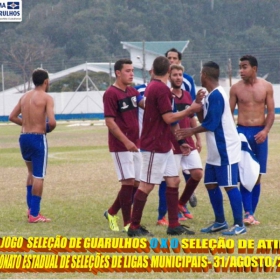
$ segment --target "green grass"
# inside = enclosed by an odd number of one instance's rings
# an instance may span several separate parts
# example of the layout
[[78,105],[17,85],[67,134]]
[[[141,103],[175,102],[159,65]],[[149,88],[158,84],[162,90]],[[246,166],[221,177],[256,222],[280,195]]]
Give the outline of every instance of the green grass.
[[[44,192],[41,207],[42,213],[51,218],[53,222],[46,224],[28,224],[26,216],[25,190],[26,178],[26,168],[19,151],[18,142],[20,127],[13,125],[0,125],[0,177],[1,189],[0,202],[1,208],[0,219],[1,223],[0,236],[22,236],[26,238],[30,236],[53,236],[60,235],[68,238],[73,237],[127,237],[125,233],[113,233],[109,229],[103,213],[113,202],[119,189],[119,184],[116,176],[112,159],[107,147],[107,130],[105,126],[68,126],[72,123],[58,124],[55,131],[48,134],[49,156],[47,175],[44,184]],[[276,121],[270,133],[269,148],[268,174],[263,176],[261,197],[257,213],[257,217],[261,222],[260,226],[248,228],[248,233],[240,237],[232,237],[237,242],[238,238],[247,239],[254,239],[255,243],[261,239],[279,239],[280,226],[278,212],[280,201],[278,188],[280,179],[278,170],[280,145],[278,140],[280,136],[280,123]],[[206,273],[109,273],[99,273],[95,275],[88,273],[34,273],[22,274],[18,273],[6,274],[1,274],[1,278],[155,278],[243,278],[278,278],[278,273],[215,273],[213,269]],[[197,232],[194,238],[198,239],[209,238],[219,239],[220,234],[214,234],[210,236],[201,234],[199,230],[213,220],[213,214],[205,188],[201,181],[196,192],[198,199],[198,207],[190,209],[195,219],[184,222]],[[156,186],[154,190],[150,195],[143,214],[142,223],[158,238],[167,238],[166,229],[155,225],[157,216],[158,198]],[[232,216],[228,199],[224,194],[225,211],[228,222],[232,224]],[[205,164],[206,148],[204,144],[202,155],[202,159]],[[119,212],[119,224],[121,227],[121,216]],[[211,254],[206,255],[212,260]],[[184,185],[182,181],[181,191]]]

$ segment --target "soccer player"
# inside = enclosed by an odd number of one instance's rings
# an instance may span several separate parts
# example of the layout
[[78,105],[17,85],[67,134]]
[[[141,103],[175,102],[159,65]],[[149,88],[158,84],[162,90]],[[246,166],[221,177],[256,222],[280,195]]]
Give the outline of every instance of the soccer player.
[[[155,184],[159,184],[164,176],[167,183],[167,188],[166,195],[168,210],[169,226],[166,232],[171,235],[194,234],[194,232],[189,230],[184,226],[180,225],[178,221],[178,187],[180,182],[174,156],[172,151],[171,140],[171,133],[170,124],[187,116],[192,114],[201,109],[202,94],[198,95],[197,102],[193,102],[191,106],[180,112],[172,113],[172,95],[170,90],[166,84],[169,77],[169,68],[170,64],[167,58],[160,56],[155,59],[153,63],[153,79],[146,88],[145,93],[146,100],[143,121],[143,128],[140,141],[140,148],[142,151],[143,163],[141,173],[141,180],[140,185],[135,194],[130,226],[127,233],[129,237],[151,235],[150,232],[140,225],[143,211],[148,196]],[[183,153],[187,155],[190,151],[188,145],[180,142],[182,146]]]
[[138,106],[144,107],[144,100],[137,90],[129,86],[133,81],[134,75],[132,61],[128,59],[120,59],[115,63],[114,68],[116,79],[115,83],[106,90],[103,97],[105,122],[108,129],[108,139],[109,149],[113,158],[118,178],[121,183],[121,188],[114,202],[109,209],[105,211],[104,216],[109,222],[109,226],[112,231],[119,231],[116,215],[121,208],[123,218],[124,230],[127,231],[130,221],[131,208],[133,191],[139,184],[142,158],[138,150],[139,140],[138,110]]
[[[179,200],[178,208],[181,213],[187,213],[188,211],[185,206],[189,200],[194,191],[198,185],[203,175],[202,169],[202,165],[201,161],[200,156],[196,148],[192,137],[188,137],[184,139],[191,148],[191,153],[187,156],[183,156],[178,143],[174,135],[173,135],[172,139],[172,143],[175,150],[173,150],[177,164],[179,170],[181,166],[184,173],[187,171],[190,173],[190,177],[187,181],[183,192]],[[184,67],[181,65],[176,64],[172,64],[170,68],[170,74],[171,90],[173,95],[177,110],[181,111],[191,105],[192,99],[188,91],[182,90],[181,87],[183,79]],[[180,128],[186,128],[191,127],[191,121],[194,115],[182,119],[179,123]]]
[[[186,137],[190,136],[196,133],[206,132],[207,156],[205,170],[204,182],[208,192],[210,200],[215,216],[215,221],[209,226],[202,229],[201,233],[211,233],[223,230],[222,234],[231,236],[246,233],[246,228],[243,223],[242,214],[242,200],[240,192],[238,188],[238,162],[240,161],[241,149],[241,143],[233,120],[227,95],[221,86],[219,86],[219,67],[215,62],[209,61],[203,65],[201,72],[201,85],[207,89],[208,93],[205,99],[203,110],[197,114],[201,125],[195,128],[189,128],[177,131],[177,136]],[[225,218],[223,204],[223,199],[221,187],[225,189],[229,198],[234,219],[234,225],[229,229]],[[199,94],[203,89],[197,92]]]
[[56,123],[54,115],[54,105],[53,98],[49,95],[47,93],[49,86],[49,78],[47,70],[37,68],[33,71],[32,78],[35,88],[35,89],[28,92],[23,95],[9,116],[9,120],[23,127],[19,138],[19,142],[22,156],[25,161],[28,170],[27,185],[27,193],[28,219],[29,223],[48,222],[51,220],[43,216],[40,212],[40,206],[43,189],[44,178],[46,173],[48,149],[46,133],[51,131],[56,127]]
[[261,174],[265,174],[266,170],[268,151],[268,134],[273,124],[275,116],[274,108],[273,89],[272,85],[264,79],[257,77],[258,63],[256,58],[250,55],[246,55],[240,58],[239,65],[241,80],[232,86],[230,90],[230,103],[232,114],[237,104],[238,112],[237,129],[239,133],[243,133],[246,137],[250,145],[252,150],[259,162],[260,166],[260,175],[252,191],[249,191],[240,183],[240,189],[242,197],[245,214],[243,221],[246,225],[257,225],[260,223],[254,216],[259,201],[261,186]]
[[[167,211],[166,199],[165,195],[166,189],[166,182],[162,181],[159,188],[159,197],[158,218],[157,225],[164,225],[162,226],[168,225],[168,221],[166,220],[165,215]],[[193,79],[189,74],[183,73],[183,80],[181,86],[182,89],[189,92],[192,100],[195,100],[196,95],[195,90],[195,85]],[[168,59],[171,64],[181,65],[182,53],[175,49],[176,48],[172,48],[166,52],[165,55]],[[179,220],[184,222],[187,218],[192,220],[193,216],[185,204],[184,208],[181,208],[179,212]],[[196,142],[196,147],[198,152],[200,152],[202,147],[200,138],[199,134],[195,134]],[[193,192],[189,200],[191,206],[194,207],[197,205],[197,198]],[[186,169],[183,174],[186,184],[191,176],[189,172]],[[190,122],[191,127],[196,127],[197,123],[195,118],[191,118],[191,124]],[[171,87],[170,81],[166,84]]]

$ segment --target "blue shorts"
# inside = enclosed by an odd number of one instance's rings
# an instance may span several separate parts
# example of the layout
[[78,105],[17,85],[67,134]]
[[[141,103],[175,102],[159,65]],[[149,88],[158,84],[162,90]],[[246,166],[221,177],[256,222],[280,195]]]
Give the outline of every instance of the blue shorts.
[[19,141],[21,152],[23,159],[27,162],[32,162],[32,173],[35,178],[44,178],[46,173],[47,161],[48,152],[48,148],[46,136],[45,134],[29,133],[22,133],[20,136]]
[[237,186],[238,184],[238,163],[227,165],[217,166],[209,164],[206,163],[205,167],[204,182],[205,185],[210,184],[217,184],[221,187]]
[[264,129],[264,126],[253,126],[251,127],[238,125],[237,128],[238,133],[243,133],[247,139],[248,142],[260,165],[260,174],[265,174],[266,172],[267,167],[268,149],[268,138],[262,143],[261,144],[257,144],[254,138],[255,135],[259,132]]

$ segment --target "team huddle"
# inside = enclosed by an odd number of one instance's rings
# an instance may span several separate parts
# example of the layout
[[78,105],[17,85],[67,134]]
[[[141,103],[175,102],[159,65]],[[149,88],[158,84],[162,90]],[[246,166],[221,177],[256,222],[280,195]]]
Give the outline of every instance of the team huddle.
[[[159,201],[157,225],[167,226],[167,235],[196,234],[189,227],[179,222],[194,218],[186,205],[197,206],[195,191],[203,176],[203,169],[200,156],[201,146],[200,132],[206,134],[207,156],[204,171],[204,182],[215,217],[214,222],[201,229],[202,233],[220,232],[226,236],[237,235],[246,233],[246,226],[257,225],[261,222],[255,216],[261,190],[261,175],[266,173],[268,150],[268,134],[274,122],[274,108],[273,89],[270,83],[257,76],[258,63],[255,57],[247,55],[240,58],[239,69],[241,80],[231,87],[229,98],[219,83],[220,68],[217,63],[210,61],[203,64],[200,75],[202,89],[196,93],[192,77],[186,74],[181,63],[182,54],[173,48],[154,60],[150,73],[151,79],[148,84],[132,87],[134,75],[132,61],[128,59],[119,59],[114,66],[116,81],[106,91],[103,97],[105,122],[108,129],[108,146],[113,159],[116,171],[121,187],[113,203],[104,213],[112,231],[120,231],[117,221],[117,214],[121,209],[123,220],[123,229],[129,237],[153,236],[141,223],[142,216],[148,196],[155,186],[159,184]],[[35,89],[24,94],[9,116],[10,121],[22,126],[19,142],[22,156],[26,164],[28,172],[26,187],[27,215],[29,223],[50,222],[50,219],[39,213],[47,162],[48,149],[46,135],[56,127],[53,98],[47,94],[49,86],[49,79],[47,71],[35,68],[32,77]],[[249,188],[239,171],[243,152],[258,165],[256,176]],[[224,188],[229,199],[233,217],[233,225],[229,226],[224,213],[222,188]],[[179,170],[183,172],[185,183],[181,196],[179,197]],[[233,116],[236,105],[238,109],[237,126]]]
[[[257,61],[255,57],[248,55],[242,57],[239,63],[241,80],[230,88],[230,99],[219,84],[219,65],[212,61],[203,64],[200,77],[202,89],[195,93],[193,81],[185,73],[180,63],[182,55],[175,49],[170,49],[166,54],[155,59],[150,71],[151,83],[134,88],[130,86],[133,80],[133,66],[131,60],[121,59],[115,63],[116,82],[108,88],[103,97],[105,121],[109,132],[109,149],[113,158],[121,188],[113,204],[105,211],[104,216],[108,220],[110,229],[114,231],[120,230],[116,220],[118,211],[122,211],[124,231],[131,237],[153,235],[141,223],[142,214],[149,194],[155,185],[159,185],[159,214],[157,224],[167,226],[167,235],[195,234],[190,228],[179,223],[184,218],[193,218],[187,207],[187,203],[194,196],[194,192],[202,177],[202,165],[199,153],[201,149],[199,133],[206,132],[207,157],[204,173],[204,183],[207,190],[215,218],[213,223],[201,229],[201,233],[211,233],[220,231],[224,235],[228,236],[246,233],[246,226],[260,224],[255,215],[260,193],[260,176],[266,172],[267,154],[268,150],[267,135],[274,122],[274,105],[272,85],[263,79],[257,77]],[[239,179],[239,165],[244,147],[240,139],[241,132],[246,138],[250,153],[261,168],[251,189]],[[229,199],[233,216],[233,226],[229,226],[225,218],[221,188],[225,189]],[[180,198],[178,189],[180,181],[179,176],[180,167],[187,182]],[[233,115],[236,105],[238,109],[237,128],[234,122]],[[199,127],[194,119],[195,114],[200,122]],[[191,138],[195,134],[196,142]],[[168,220],[164,217],[167,211]]]

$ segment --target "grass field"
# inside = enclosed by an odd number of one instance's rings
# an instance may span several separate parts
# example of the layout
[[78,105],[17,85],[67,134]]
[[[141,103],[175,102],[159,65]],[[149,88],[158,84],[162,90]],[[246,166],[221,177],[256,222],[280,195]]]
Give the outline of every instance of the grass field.
[[[44,192],[41,207],[41,212],[52,219],[52,223],[42,224],[28,224],[26,216],[25,190],[26,168],[21,158],[18,143],[20,128],[14,125],[4,124],[0,125],[0,181],[1,185],[0,206],[0,236],[22,236],[26,238],[30,236],[52,236],[61,235],[67,237],[127,237],[124,232],[114,233],[109,230],[107,222],[103,217],[103,213],[113,202],[119,187],[112,160],[107,148],[107,127],[100,125],[90,125],[94,122],[82,122],[77,126],[70,126],[74,123],[60,123],[54,132],[48,134],[49,152],[48,170],[44,185]],[[250,227],[246,235],[232,238],[252,239],[256,241],[260,239],[279,239],[280,224],[279,219],[279,208],[280,202],[279,189],[280,173],[278,169],[280,148],[279,140],[280,136],[280,123],[276,120],[270,133],[269,148],[268,174],[263,177],[261,198],[256,215],[261,222],[260,226]],[[0,278],[155,278],[241,278],[279,278],[278,273],[216,273],[212,270],[207,273],[101,273],[95,275],[88,273],[63,273],[59,274],[35,273],[23,274],[19,273],[9,274],[2,274]],[[194,238],[219,238],[218,234],[207,236],[200,233],[200,229],[214,220],[207,193],[201,182],[196,192],[198,199],[198,206],[190,209],[195,219],[184,222],[197,232]],[[158,199],[156,187],[149,197],[143,216],[142,223],[158,238],[167,238],[165,228],[156,226]],[[224,195],[225,212],[228,222],[232,225],[232,216],[227,196]],[[206,145],[203,146],[202,159],[205,164]],[[120,220],[119,225],[121,225],[121,214],[119,213]]]

